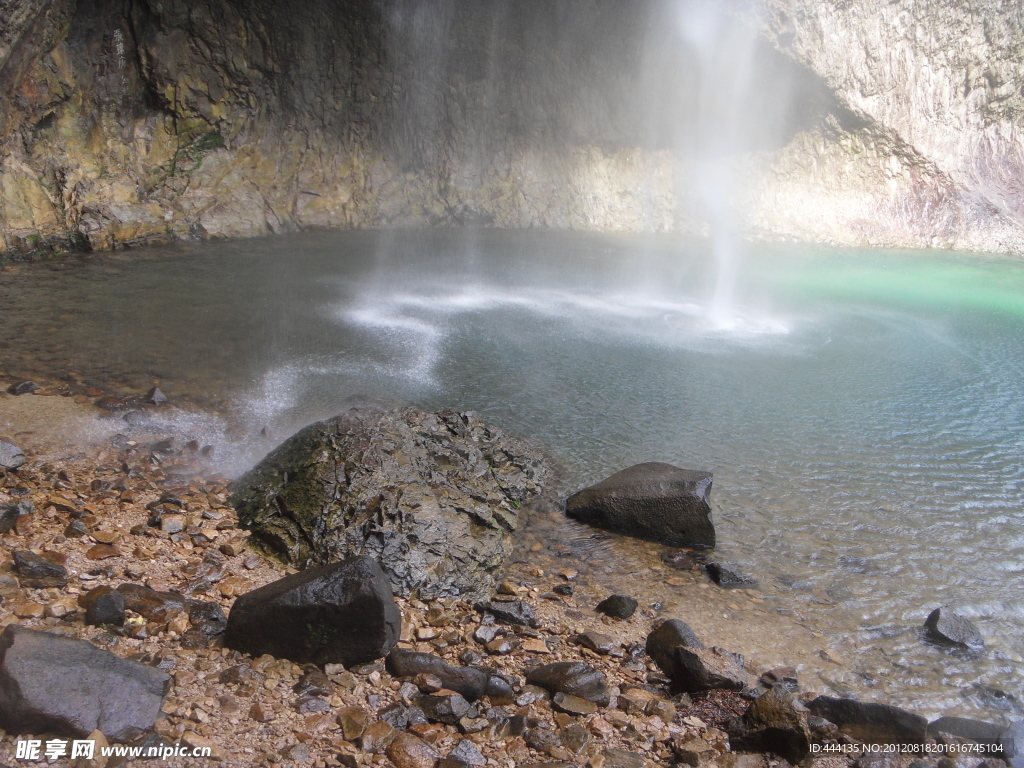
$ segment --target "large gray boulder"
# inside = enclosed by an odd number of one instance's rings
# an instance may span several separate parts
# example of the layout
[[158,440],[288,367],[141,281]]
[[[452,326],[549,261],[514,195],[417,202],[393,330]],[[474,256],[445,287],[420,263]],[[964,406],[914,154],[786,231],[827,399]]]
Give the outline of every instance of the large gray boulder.
[[352,410],[331,419],[308,426],[285,442],[239,480],[231,501],[244,525],[253,531],[255,541],[297,566],[326,563],[361,554],[377,560],[390,579],[396,594],[406,597],[416,594],[425,599],[451,595],[481,599],[490,594],[512,547],[512,532],[518,527],[518,508],[539,494],[549,472],[537,448],[483,423],[475,414],[446,411],[432,413],[411,409],[387,412],[366,408]]
[[159,714],[169,682],[168,674],[149,666],[120,658],[85,641],[11,625],[0,634],[0,726],[10,733],[52,733],[82,738],[98,729],[115,742],[129,740],[152,728]]
[[708,499],[713,481],[712,473],[682,469],[666,463],[650,462],[630,467],[570,496],[566,503],[566,514],[582,522],[607,530],[653,541],[676,547],[714,547],[715,533]]
[[295,662],[316,664],[339,663],[349,666],[385,657],[399,639],[401,628],[401,614],[394,600],[388,578],[372,558],[362,557],[313,568],[283,578],[238,597],[230,610],[223,641],[227,647],[256,656],[264,654],[287,658]]

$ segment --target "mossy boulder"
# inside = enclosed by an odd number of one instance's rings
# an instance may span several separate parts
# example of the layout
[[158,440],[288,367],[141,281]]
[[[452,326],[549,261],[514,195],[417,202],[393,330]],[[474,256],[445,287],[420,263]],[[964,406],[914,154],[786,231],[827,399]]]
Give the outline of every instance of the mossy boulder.
[[518,509],[539,494],[550,471],[538,448],[482,422],[474,413],[428,412],[410,408],[394,411],[359,408],[307,427],[281,445],[238,481],[230,501],[258,544],[298,567],[328,563],[363,554],[379,561],[398,596],[488,596],[512,547],[512,535],[519,525]]

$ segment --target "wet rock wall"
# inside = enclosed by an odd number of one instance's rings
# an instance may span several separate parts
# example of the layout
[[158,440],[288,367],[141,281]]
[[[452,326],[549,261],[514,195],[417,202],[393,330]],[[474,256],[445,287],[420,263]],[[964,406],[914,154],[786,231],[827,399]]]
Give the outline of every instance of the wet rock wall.
[[[0,251],[8,257],[56,249],[99,249],[174,239],[254,236],[311,227],[468,225],[707,233],[708,211],[692,190],[689,126],[699,119],[697,55],[660,35],[672,20],[672,3],[615,0],[560,0],[556,3],[384,0],[289,2],[221,0],[0,0],[0,148]],[[733,190],[741,225],[753,237],[855,245],[934,246],[1000,251],[1024,251],[1018,183],[1017,95],[1013,91],[1013,55],[1021,37],[1012,12],[993,2],[963,11],[955,4],[878,3],[875,16],[858,4],[768,0],[765,9],[744,19],[764,30],[753,70],[762,73],[741,92],[749,123],[775,126],[735,158],[742,182]]]

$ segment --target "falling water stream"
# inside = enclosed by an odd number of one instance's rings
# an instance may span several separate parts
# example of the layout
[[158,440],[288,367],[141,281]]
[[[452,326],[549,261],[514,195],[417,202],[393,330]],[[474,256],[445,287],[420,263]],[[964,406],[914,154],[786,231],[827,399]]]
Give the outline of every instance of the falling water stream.
[[[539,439],[564,467],[558,491],[564,494],[635,462],[658,460],[715,472],[713,503],[721,559],[735,562],[761,583],[757,593],[720,595],[679,586],[656,544],[619,539],[545,516],[534,531],[557,557],[574,559],[610,588],[626,589],[765,663],[804,660],[807,686],[907,704],[927,713],[979,714],[1004,721],[1020,716],[1024,677],[1024,355],[1024,264],[975,256],[750,245],[736,283],[734,321],[725,329],[708,315],[706,300],[715,278],[706,243],[665,236],[627,236],[481,230],[428,230],[324,233],[245,241],[159,247],[50,266],[32,265],[0,273],[3,358],[8,378],[70,375],[84,382],[143,389],[155,382],[176,401],[217,404],[169,408],[156,418],[167,427],[216,445],[217,469],[237,475],[298,427],[347,408],[356,400],[476,410],[508,431]],[[989,645],[980,655],[952,652],[924,642],[919,627],[930,609],[948,603],[977,623]],[[116,418],[96,421],[96,436],[131,428]]]

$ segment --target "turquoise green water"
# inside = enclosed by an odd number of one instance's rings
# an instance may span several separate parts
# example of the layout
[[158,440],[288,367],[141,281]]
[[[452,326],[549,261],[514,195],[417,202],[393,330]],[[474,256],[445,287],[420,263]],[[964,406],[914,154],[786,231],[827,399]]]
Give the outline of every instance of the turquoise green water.
[[[8,378],[69,372],[83,380],[144,388],[157,381],[167,393],[215,400],[230,411],[231,431],[218,418],[182,417],[177,428],[217,443],[222,469],[240,473],[271,446],[256,434],[265,426],[278,440],[308,422],[337,413],[359,395],[382,401],[477,410],[506,429],[541,439],[566,467],[562,491],[571,491],[636,462],[658,460],[716,472],[713,498],[722,558],[737,562],[786,606],[793,621],[827,635],[832,648],[857,660],[835,686],[914,705],[930,714],[981,713],[993,718],[1020,717],[1024,679],[1024,264],[1007,259],[945,254],[840,251],[791,246],[751,247],[743,258],[734,310],[724,322],[709,320],[706,307],[715,279],[704,245],[665,238],[522,232],[428,231],[336,233],[152,249],[80,263],[55,271],[43,265],[0,274],[0,361]],[[929,610],[948,603],[975,621],[991,646],[978,657],[959,656],[923,643],[918,628]],[[617,552],[605,541],[602,552],[612,575]],[[1000,688],[1018,698],[992,696],[985,686]]]

